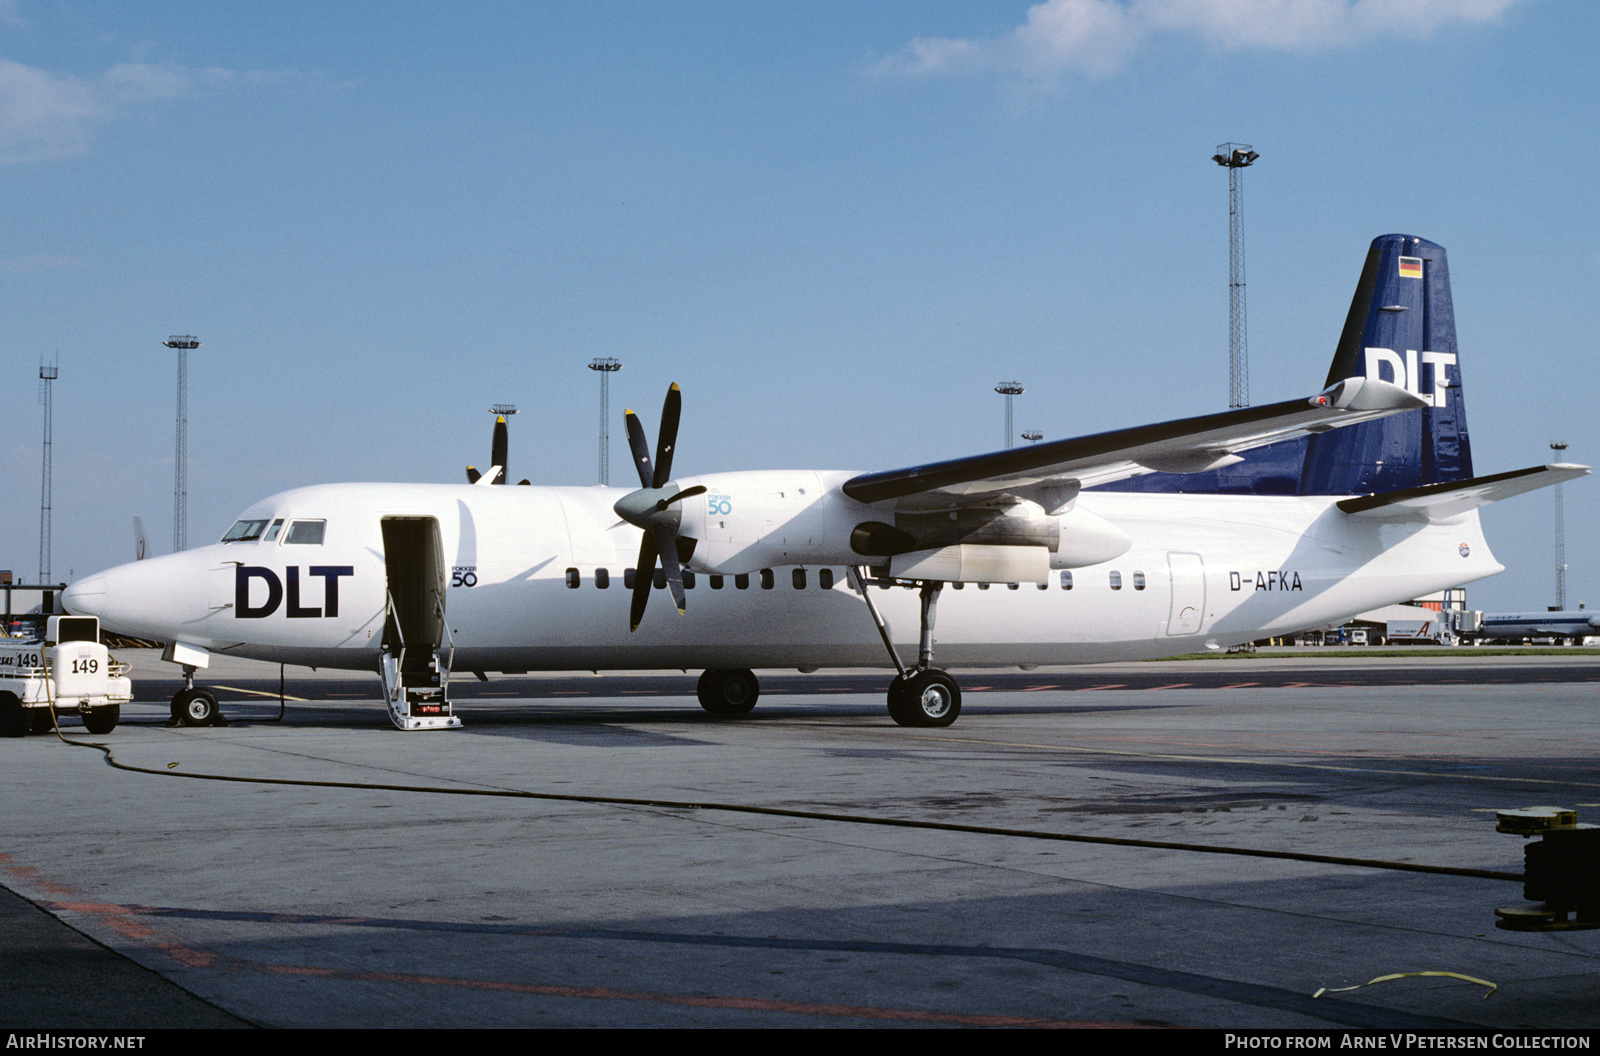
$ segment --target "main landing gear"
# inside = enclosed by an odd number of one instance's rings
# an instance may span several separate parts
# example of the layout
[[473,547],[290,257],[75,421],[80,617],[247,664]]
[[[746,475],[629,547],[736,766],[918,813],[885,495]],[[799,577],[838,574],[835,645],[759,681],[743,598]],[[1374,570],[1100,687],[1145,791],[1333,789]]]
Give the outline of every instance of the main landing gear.
[[183,665],[185,687],[172,697],[169,726],[181,726],[196,727],[228,725],[226,718],[222,715],[217,697],[210,691],[194,685],[195,666]]
[[960,713],[961,695],[958,683],[946,672],[933,667],[932,632],[935,620],[937,599],[943,585],[940,581],[918,581],[921,607],[918,664],[909,671],[903,664],[893,646],[886,625],[868,593],[862,570],[852,567],[849,571],[854,584],[867,606],[887,650],[899,673],[888,689],[888,712],[897,725],[912,727],[946,727],[954,723]]
[[704,710],[713,715],[732,716],[747,714],[754,706],[759,696],[759,682],[751,670],[710,669],[704,672],[698,681],[697,688],[698,699]]

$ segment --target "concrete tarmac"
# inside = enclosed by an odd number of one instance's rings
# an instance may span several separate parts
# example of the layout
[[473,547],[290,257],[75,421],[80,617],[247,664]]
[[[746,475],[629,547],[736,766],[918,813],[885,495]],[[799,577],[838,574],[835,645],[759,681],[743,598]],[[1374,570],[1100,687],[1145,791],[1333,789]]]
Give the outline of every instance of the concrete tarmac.
[[[1493,909],[1522,901],[1520,882],[1216,853],[1205,849],[1281,851],[1520,874],[1524,840],[1494,832],[1493,809],[1554,803],[1600,821],[1595,659],[1575,656],[1561,678],[1520,678],[1516,662],[1449,662],[1419,684],[1342,684],[1337,672],[1306,661],[1289,682],[1240,675],[1196,689],[1183,664],[1127,666],[1171,672],[1168,688],[1125,689],[1119,666],[1029,674],[1096,677],[1078,688],[968,692],[961,721],[945,731],[895,727],[878,693],[771,694],[744,720],[711,719],[689,698],[591,695],[569,700],[510,697],[472,701],[462,731],[400,733],[389,727],[369,674],[349,681],[351,697],[290,704],[285,722],[261,690],[222,691],[227,728],[168,729],[164,702],[134,703],[115,732],[98,738],[65,721],[68,738],[111,748],[118,770],[101,751],[46,736],[0,741],[8,788],[0,882],[50,915],[13,903],[0,917],[5,939],[4,1025],[11,1028],[224,1025],[326,1027],[1123,1025],[1230,1028],[1587,1029],[1600,1024],[1600,931],[1498,931]],[[254,686],[278,669],[230,660],[205,681]],[[1187,849],[1049,840],[1049,834],[1164,842]],[[882,826],[886,818],[1042,834]],[[1397,973],[1420,973],[1346,992],[1315,994]],[[125,997],[111,996],[110,972],[134,973]],[[812,812],[829,818],[742,812],[750,806]],[[18,936],[44,960],[20,967]]]

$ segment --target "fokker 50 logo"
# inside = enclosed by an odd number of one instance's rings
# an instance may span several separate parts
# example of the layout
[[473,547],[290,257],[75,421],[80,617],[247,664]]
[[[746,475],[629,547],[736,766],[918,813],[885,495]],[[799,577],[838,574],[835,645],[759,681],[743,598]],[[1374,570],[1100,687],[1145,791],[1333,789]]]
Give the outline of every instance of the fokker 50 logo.
[[[1393,349],[1368,347],[1365,349],[1366,363],[1366,376],[1389,381],[1406,389],[1433,406],[1444,406],[1449,381],[1447,367],[1456,365],[1457,354],[1423,351],[1419,354],[1416,350],[1406,350],[1403,357]],[[1422,368],[1429,368],[1431,388],[1425,392],[1423,387]],[[1388,366],[1388,377],[1384,378],[1382,368]]]
[[[236,570],[234,616],[241,619],[262,618],[273,614],[286,599],[285,617],[292,618],[334,617],[338,615],[339,603],[338,581],[341,576],[353,576],[353,566],[309,566],[308,577],[324,579],[323,606],[319,608],[302,605],[300,571],[299,566],[287,566],[283,580],[269,567],[239,565]],[[266,586],[266,597],[261,604],[251,605],[251,580],[261,580]]]

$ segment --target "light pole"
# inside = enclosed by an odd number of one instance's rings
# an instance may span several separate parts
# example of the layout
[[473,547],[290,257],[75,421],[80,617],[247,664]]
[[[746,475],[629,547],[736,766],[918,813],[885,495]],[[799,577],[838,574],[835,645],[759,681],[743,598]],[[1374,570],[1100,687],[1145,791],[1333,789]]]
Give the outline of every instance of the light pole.
[[1014,381],[998,383],[994,391],[1005,396],[1004,428],[1005,432],[1005,441],[1004,446],[1008,449],[1014,446],[1013,405],[1013,398],[1025,391],[1024,387]]
[[599,484],[603,486],[609,485],[609,378],[611,374],[622,369],[623,364],[617,359],[610,357],[599,357],[589,363],[588,368],[600,374],[599,445]]
[[[1561,482],[1554,485],[1555,537],[1556,610],[1561,611],[1566,609],[1566,599],[1565,584],[1567,565],[1565,559],[1564,506]],[[1563,441],[1556,441],[1549,445],[1559,462],[1568,445]]]
[[44,430],[43,437],[39,576],[38,583],[43,584],[49,583],[51,570],[52,460],[53,401],[53,383],[58,377],[58,356],[47,363],[42,361],[39,368],[40,388],[40,401],[44,408],[43,423]]
[[1218,146],[1212,160],[1228,169],[1230,202],[1230,404],[1230,408],[1241,408],[1249,405],[1248,380],[1246,300],[1245,291],[1245,252],[1243,240],[1243,168],[1250,166],[1259,156],[1248,144],[1226,143]]
[[163,342],[165,347],[175,349],[178,353],[177,378],[177,403],[175,457],[175,483],[173,553],[179,553],[186,549],[187,510],[187,359],[189,350],[200,348],[201,342],[192,335],[173,335]]

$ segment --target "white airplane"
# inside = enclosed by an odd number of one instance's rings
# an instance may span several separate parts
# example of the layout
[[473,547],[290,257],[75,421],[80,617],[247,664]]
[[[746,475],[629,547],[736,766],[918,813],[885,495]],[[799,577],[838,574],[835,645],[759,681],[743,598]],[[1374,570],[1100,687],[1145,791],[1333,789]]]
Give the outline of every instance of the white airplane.
[[1571,639],[1581,645],[1586,637],[1600,636],[1600,613],[1581,608],[1574,610],[1557,610],[1516,613],[1484,613],[1481,629],[1474,634],[1476,638],[1514,640],[1540,638]]
[[[671,476],[681,396],[671,387],[654,456],[632,411],[626,419],[641,488],[480,486],[504,479],[504,457],[473,485],[353,484],[292,489],[252,505],[216,544],[118,567],[71,584],[62,603],[126,634],[170,642],[165,657],[184,666],[187,686],[173,698],[174,719],[201,726],[218,718],[216,698],[192,680],[213,654],[379,673],[392,721],[403,730],[459,725],[447,698],[449,672],[700,668],[699,702],[713,714],[746,713],[760,692],[754,668],[895,667],[888,712],[902,726],[948,726],[960,712],[960,687],[943,666],[1068,664],[1141,659],[1208,650],[1322,625],[1501,572],[1479,528],[1478,506],[1588,473],[1587,467],[1559,464],[1473,477],[1444,249],[1414,236],[1388,235],[1373,241],[1324,389],[1306,398],[881,472],[772,471]],[[642,619],[652,591],[667,592],[680,612]]]

